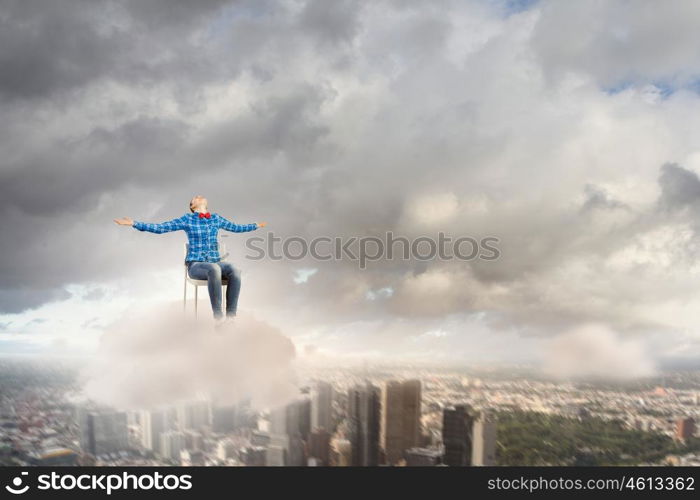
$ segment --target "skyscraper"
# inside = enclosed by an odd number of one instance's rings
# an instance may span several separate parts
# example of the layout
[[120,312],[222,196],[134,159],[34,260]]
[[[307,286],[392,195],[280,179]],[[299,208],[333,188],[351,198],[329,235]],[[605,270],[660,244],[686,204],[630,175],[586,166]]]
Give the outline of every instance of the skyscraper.
[[472,466],[493,466],[496,462],[495,458],[496,444],[497,423],[495,414],[484,410],[474,424],[473,429]]
[[193,451],[200,451],[204,449],[204,437],[202,433],[198,431],[192,430],[187,430],[182,432],[185,440],[185,449]]
[[181,432],[170,430],[160,434],[160,450],[159,455],[164,458],[179,463],[180,461],[180,453],[185,447],[185,437]]
[[268,447],[268,464],[271,460],[273,465],[301,466],[306,464],[304,445],[304,435],[308,438],[310,423],[310,400],[303,398],[270,411],[270,447]]
[[348,395],[348,409],[349,439],[352,451],[352,466],[376,466],[379,462],[380,405],[380,390],[368,382],[364,385],[358,385],[350,389]]
[[312,393],[311,424],[311,429],[326,429],[329,433],[333,431],[332,405],[333,397],[333,386],[325,382],[318,382],[314,388]]
[[225,433],[232,432],[236,426],[236,407],[233,405],[229,405],[223,406],[215,405],[211,407],[212,429],[213,431],[219,433]]
[[193,401],[180,404],[177,408],[177,416],[178,430],[183,431],[189,429],[200,429],[210,424],[210,412],[209,403],[206,401]]
[[230,439],[223,439],[217,443],[216,452],[217,458],[222,461],[225,461],[229,459],[235,459],[238,454],[238,449],[235,442]]
[[444,464],[451,466],[470,466],[472,450],[472,431],[474,416],[473,418],[471,406],[465,405],[458,405],[451,409],[446,408],[443,413],[443,423],[442,436],[444,448]]
[[316,459],[318,465],[327,466],[330,462],[330,444],[331,434],[323,428],[318,428],[311,432],[307,445],[308,451],[308,459],[312,458]]
[[281,466],[290,465],[288,456],[290,447],[289,438],[286,434],[272,434],[271,437],[270,442],[266,448],[266,460],[265,464],[268,466]]
[[404,458],[404,451],[420,445],[421,417],[421,382],[417,380],[408,380],[406,381],[389,381],[384,385],[382,393],[381,444],[385,452],[387,464],[395,464]]
[[160,448],[160,434],[169,429],[168,420],[168,413],[164,410],[143,410],[140,415],[141,439],[141,444],[145,449],[158,452]]
[[312,405],[310,398],[303,398],[296,402],[298,415],[298,426],[300,438],[307,443],[311,429],[311,417],[312,413],[311,409]]
[[306,398],[302,398],[291,402],[284,406],[273,409],[270,413],[270,425],[269,432],[272,434],[281,434],[296,435],[302,438],[308,437],[310,429],[310,401]]
[[685,442],[689,438],[693,436],[695,431],[695,423],[694,419],[690,417],[680,418],[676,421],[676,426],[675,439],[679,441]]
[[94,456],[121,451],[129,449],[127,418],[126,413],[112,410],[89,410],[82,407],[79,412],[80,444],[82,450]]

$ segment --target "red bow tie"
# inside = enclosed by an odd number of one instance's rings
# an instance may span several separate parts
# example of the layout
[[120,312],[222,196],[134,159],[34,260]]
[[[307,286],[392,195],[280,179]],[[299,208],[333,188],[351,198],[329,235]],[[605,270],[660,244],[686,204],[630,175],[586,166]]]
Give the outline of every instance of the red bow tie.
[[209,212],[203,213],[200,212],[198,215],[201,220],[201,218],[205,218],[209,219],[211,216],[211,214]]

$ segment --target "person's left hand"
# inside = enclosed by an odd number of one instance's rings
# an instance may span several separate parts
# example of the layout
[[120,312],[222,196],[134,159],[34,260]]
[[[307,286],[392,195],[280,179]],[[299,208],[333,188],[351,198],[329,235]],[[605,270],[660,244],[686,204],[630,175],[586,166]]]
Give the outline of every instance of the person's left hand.
[[256,223],[259,228],[265,227],[268,224],[265,222],[258,222]]

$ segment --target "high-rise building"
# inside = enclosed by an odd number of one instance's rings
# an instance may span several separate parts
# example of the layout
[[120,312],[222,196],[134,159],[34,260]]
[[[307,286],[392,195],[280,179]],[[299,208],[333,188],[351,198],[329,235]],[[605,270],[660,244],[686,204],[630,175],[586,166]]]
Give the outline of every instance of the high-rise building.
[[187,430],[182,432],[185,440],[185,447],[187,450],[198,451],[202,451],[204,448],[204,437],[201,432],[193,430]]
[[271,434],[270,442],[267,447],[265,464],[268,466],[281,466],[290,465],[288,457],[290,445],[288,435],[284,434]]
[[381,437],[380,441],[385,453],[387,463],[395,464],[404,459],[404,453],[407,449],[420,446],[421,436],[421,380],[408,380],[406,381],[387,381],[382,389],[381,422]]
[[348,393],[348,423],[349,439],[352,449],[352,466],[377,466],[379,462],[380,405],[380,390],[368,382],[364,385],[358,385],[350,389]]
[[496,445],[497,423],[495,414],[488,411],[482,411],[475,423],[473,427],[472,446],[472,466],[492,466],[496,464],[495,454],[496,450]]
[[312,408],[311,399],[307,398],[303,398],[296,402],[298,415],[298,422],[299,436],[303,441],[307,442],[311,429],[311,424]]
[[318,382],[312,391],[311,416],[311,429],[324,429],[331,433],[334,430],[332,405],[333,399],[333,386],[325,382]]
[[200,429],[211,424],[209,403],[206,401],[193,401],[180,404],[177,408],[177,420],[178,430],[183,431],[189,429]]
[[[270,445],[268,451],[272,450],[268,455],[268,461],[280,462],[280,458],[284,463],[276,463],[271,465],[303,466],[306,462],[304,440],[304,436],[308,437],[310,422],[310,400],[303,398],[271,411],[269,419]],[[278,451],[277,447],[284,449],[282,453]]]
[[442,437],[444,448],[444,464],[450,466],[466,466],[470,465],[472,452],[472,430],[474,418],[471,407],[467,405],[457,405],[453,409],[445,408],[443,414],[443,422]]
[[180,452],[185,449],[185,437],[183,433],[173,430],[160,433],[160,452],[159,454],[162,458],[180,463]]
[[125,450],[129,450],[127,416],[125,412],[109,410],[91,410],[83,408],[79,412],[80,445],[83,452],[96,456]]
[[679,418],[676,423],[675,439],[679,441],[685,442],[689,438],[693,436],[695,431],[695,422],[693,418],[689,417]]
[[310,411],[306,411],[310,408],[310,403],[308,399],[302,398],[271,410],[269,418],[269,434],[282,434],[295,435],[303,438],[309,432],[310,422]]
[[439,449],[414,447],[405,451],[405,458],[406,466],[436,466],[441,463],[442,455],[441,451]]
[[329,465],[330,461],[330,444],[331,434],[323,428],[318,428],[310,433],[307,445],[308,453],[308,458],[312,458],[316,459],[316,465],[325,466]]
[[228,405],[224,406],[214,405],[211,409],[212,431],[219,433],[228,433],[233,431],[236,426],[236,405]]
[[143,410],[140,415],[141,440],[141,444],[145,449],[158,452],[160,448],[160,434],[169,430],[168,413],[164,410]]
[[217,444],[216,451],[216,455],[219,460],[224,461],[237,458],[238,450],[236,444],[230,439],[222,439]]

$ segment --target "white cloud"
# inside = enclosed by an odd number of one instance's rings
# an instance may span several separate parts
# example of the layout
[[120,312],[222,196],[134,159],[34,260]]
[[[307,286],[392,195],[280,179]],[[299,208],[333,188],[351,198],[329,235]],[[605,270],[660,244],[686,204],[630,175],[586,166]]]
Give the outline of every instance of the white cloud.
[[553,375],[565,378],[583,378],[592,377],[608,379],[629,379],[653,375],[655,371],[654,362],[645,350],[644,344],[637,339],[631,338],[624,338],[604,325],[596,324],[589,324],[574,329],[566,333],[557,336],[550,341],[545,352],[545,370]]
[[210,318],[206,317],[196,321],[190,316],[184,317],[179,303],[127,318],[116,324],[101,338],[100,349],[83,372],[85,394],[92,400],[117,407],[137,409],[171,405],[177,402],[191,400],[204,396],[225,404],[233,404],[250,397],[255,407],[264,408],[284,403],[297,393],[293,364],[295,353],[294,344],[273,327],[248,315],[238,316],[234,322],[215,329]]

